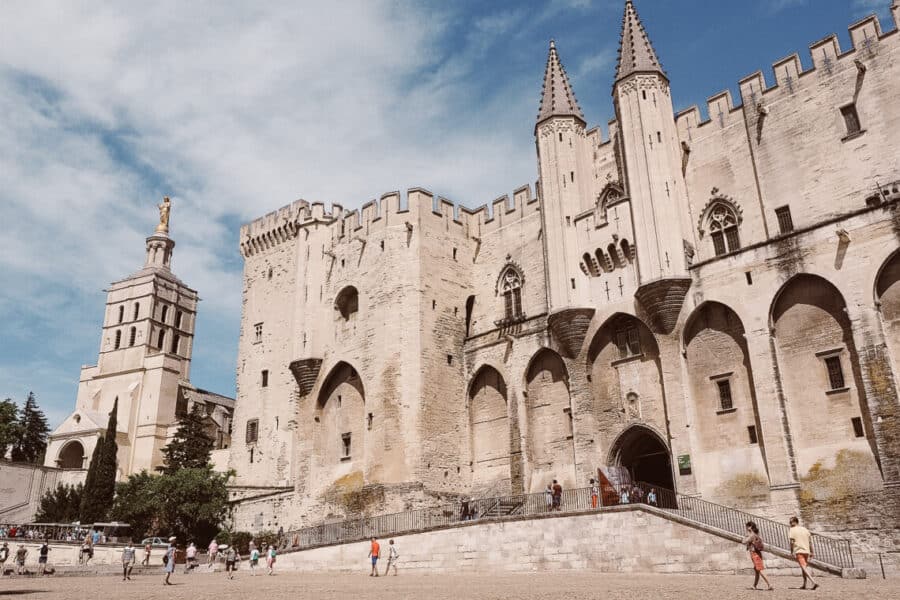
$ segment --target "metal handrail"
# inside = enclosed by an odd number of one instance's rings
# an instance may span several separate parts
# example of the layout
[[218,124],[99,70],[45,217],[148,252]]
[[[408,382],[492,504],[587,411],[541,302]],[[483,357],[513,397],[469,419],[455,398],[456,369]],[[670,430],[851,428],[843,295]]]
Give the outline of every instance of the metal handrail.
[[[656,487],[659,507],[689,520],[742,537],[747,536],[746,523],[751,521],[756,524],[766,547],[774,547],[790,553],[789,526],[767,518],[691,496],[687,496],[670,490]],[[842,568],[853,568],[853,560],[850,541],[812,533],[813,557],[820,562]],[[637,483],[645,491],[654,486],[644,483]]]
[[[618,506],[626,503],[652,505],[689,521],[742,537],[746,535],[745,525],[749,520],[756,523],[766,546],[773,547],[789,552],[788,526],[763,517],[644,483],[615,485],[604,483],[594,507],[590,488],[576,488],[563,491],[558,509],[554,509],[544,493],[535,493],[473,499],[435,507],[322,524],[289,531],[284,534],[282,545],[286,550],[300,550],[329,545],[362,541],[374,537],[379,538],[447,527],[470,521],[491,520],[498,517],[487,516],[494,509],[504,504],[517,504],[516,517],[538,516],[553,513],[575,513]],[[822,563],[841,568],[848,568],[854,565],[849,541],[813,534],[814,558]],[[647,502],[650,488],[656,491],[656,502]]]

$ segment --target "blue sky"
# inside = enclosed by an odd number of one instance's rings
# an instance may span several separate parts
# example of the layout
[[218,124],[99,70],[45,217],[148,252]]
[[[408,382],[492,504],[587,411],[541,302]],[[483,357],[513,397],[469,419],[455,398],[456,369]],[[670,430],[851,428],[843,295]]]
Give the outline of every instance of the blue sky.
[[[153,229],[161,196],[173,196],[172,236],[177,242],[172,269],[201,295],[192,371],[195,385],[233,395],[242,283],[237,240],[239,224],[300,198],[357,206],[388,191],[418,186],[474,207],[536,179],[533,132],[548,41],[554,38],[589,123],[604,126],[612,115],[610,92],[624,0],[548,0],[479,2],[273,2],[262,5],[232,2],[13,2],[0,4],[0,181],[0,204],[5,232],[0,271],[0,396],[21,400],[33,389],[54,426],[73,408],[80,366],[96,362],[106,286],[142,265],[144,239]],[[877,11],[885,30],[893,29],[888,0],[761,0],[753,2],[694,0],[638,0],[637,6],[672,82],[676,110],[685,108],[729,87],[737,97],[737,80],[761,68],[771,81],[770,63],[796,51],[809,67],[808,45],[834,32],[849,49],[848,24]]]

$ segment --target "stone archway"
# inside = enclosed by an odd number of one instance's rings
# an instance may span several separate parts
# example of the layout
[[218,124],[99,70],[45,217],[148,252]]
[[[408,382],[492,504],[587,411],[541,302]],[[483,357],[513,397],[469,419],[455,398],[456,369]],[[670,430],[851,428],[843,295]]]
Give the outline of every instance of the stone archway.
[[58,456],[57,463],[58,467],[64,469],[84,469],[84,458],[85,454],[83,445],[78,441],[73,440],[64,445]]
[[642,482],[663,489],[674,490],[674,481],[670,449],[660,436],[650,428],[640,425],[633,425],[622,432],[613,444],[609,453],[608,464],[618,466],[625,467],[630,473],[635,482]]

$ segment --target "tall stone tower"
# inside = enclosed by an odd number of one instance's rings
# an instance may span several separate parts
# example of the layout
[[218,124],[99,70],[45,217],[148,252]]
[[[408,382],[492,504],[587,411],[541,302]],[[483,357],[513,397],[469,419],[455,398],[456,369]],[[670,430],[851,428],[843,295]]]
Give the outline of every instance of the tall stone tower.
[[690,231],[686,187],[682,169],[682,151],[677,132],[668,78],[661,65],[632,1],[627,0],[624,12],[616,77],[613,92],[614,105],[620,132],[620,145],[625,193],[630,197],[633,209],[638,283],[637,298],[659,329],[669,331],[673,326],[690,283],[685,255],[685,243]]
[[545,254],[545,267],[547,302],[550,312],[549,322],[555,338],[565,353],[575,354],[594,312],[580,296],[574,278],[578,270],[575,248],[569,246],[574,243],[574,216],[579,213],[583,200],[589,196],[589,180],[591,171],[587,140],[585,134],[586,123],[556,49],[555,42],[551,40],[545,72],[541,100],[535,130],[535,135],[540,181],[542,236]]
[[82,367],[75,411],[51,435],[45,465],[85,469],[97,437],[105,430],[108,416],[116,399],[118,403],[119,475],[123,476],[145,469],[152,470],[163,462],[161,452],[166,443],[170,428],[176,421],[178,399],[186,396],[178,389],[188,385],[198,295],[171,272],[171,261],[175,243],[168,234],[169,201],[167,197],[160,206],[160,222],[153,234],[146,239],[146,258],[142,268],[124,279],[114,282],[108,289],[97,365]]

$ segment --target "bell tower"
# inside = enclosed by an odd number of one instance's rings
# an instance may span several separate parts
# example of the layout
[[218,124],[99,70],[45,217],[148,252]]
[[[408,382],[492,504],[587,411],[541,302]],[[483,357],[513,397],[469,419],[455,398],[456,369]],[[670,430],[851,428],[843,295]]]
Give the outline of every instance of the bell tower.
[[669,331],[673,328],[690,283],[685,255],[685,240],[690,238],[686,186],[682,171],[681,147],[678,138],[668,80],[632,1],[626,0],[613,98],[620,133],[620,154],[623,164],[625,193],[630,198],[633,212],[637,270],[639,285],[636,296],[659,330]]

